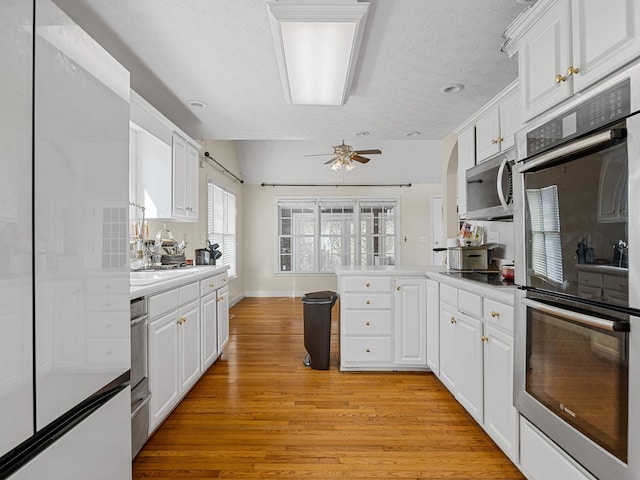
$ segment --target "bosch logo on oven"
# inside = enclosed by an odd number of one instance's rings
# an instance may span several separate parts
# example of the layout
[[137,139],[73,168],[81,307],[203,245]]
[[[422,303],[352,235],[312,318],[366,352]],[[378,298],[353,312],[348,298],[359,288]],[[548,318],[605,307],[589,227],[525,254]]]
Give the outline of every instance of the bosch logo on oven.
[[565,406],[565,405],[561,403],[559,406],[560,410],[566,413],[575,418],[576,417],[576,413],[570,409]]

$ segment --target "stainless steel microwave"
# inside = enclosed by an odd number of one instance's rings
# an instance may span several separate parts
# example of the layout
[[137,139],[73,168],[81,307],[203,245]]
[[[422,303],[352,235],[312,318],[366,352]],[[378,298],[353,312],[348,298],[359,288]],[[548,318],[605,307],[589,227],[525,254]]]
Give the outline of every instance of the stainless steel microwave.
[[513,216],[512,189],[512,177],[511,170],[515,160],[515,152],[513,148],[503,153],[481,163],[467,170],[466,175],[466,189],[467,219],[484,220],[512,220]]

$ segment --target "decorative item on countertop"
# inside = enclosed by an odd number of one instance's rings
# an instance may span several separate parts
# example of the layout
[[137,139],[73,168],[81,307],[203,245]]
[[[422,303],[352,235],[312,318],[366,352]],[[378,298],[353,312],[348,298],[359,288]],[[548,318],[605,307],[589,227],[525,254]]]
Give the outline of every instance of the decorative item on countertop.
[[460,246],[479,246],[483,244],[484,240],[484,232],[483,227],[477,225],[473,225],[468,222],[464,222],[457,236]]
[[155,239],[155,243],[156,253],[160,255],[161,263],[163,265],[181,265],[185,264],[185,259],[184,250],[186,246],[186,242],[183,241],[178,243],[174,240],[173,235],[164,223],[162,230],[161,228],[157,233]]

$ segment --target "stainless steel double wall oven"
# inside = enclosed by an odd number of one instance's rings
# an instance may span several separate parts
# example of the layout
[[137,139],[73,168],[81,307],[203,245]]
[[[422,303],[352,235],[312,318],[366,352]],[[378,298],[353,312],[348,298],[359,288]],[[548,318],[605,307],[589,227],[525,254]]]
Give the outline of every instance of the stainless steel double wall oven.
[[516,243],[517,265],[516,283],[522,286],[518,292],[515,337],[514,399],[519,412],[600,480],[640,480],[640,114],[640,65],[635,65],[578,95],[554,111],[535,120],[517,135],[518,162],[514,168],[514,225],[525,241]]

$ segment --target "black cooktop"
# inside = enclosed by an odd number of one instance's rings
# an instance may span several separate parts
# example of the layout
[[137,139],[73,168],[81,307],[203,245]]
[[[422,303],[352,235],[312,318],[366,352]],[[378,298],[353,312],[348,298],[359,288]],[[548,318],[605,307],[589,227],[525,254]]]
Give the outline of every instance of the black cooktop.
[[515,285],[513,281],[504,279],[499,271],[493,271],[489,272],[483,271],[466,271],[448,270],[440,273],[454,277],[478,282],[492,286],[503,286],[507,287]]

